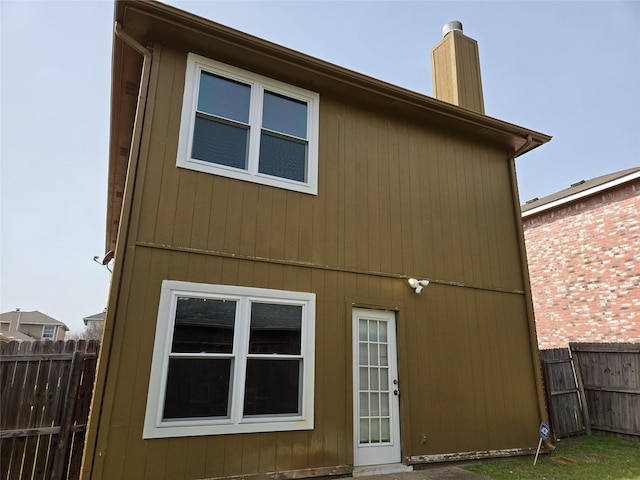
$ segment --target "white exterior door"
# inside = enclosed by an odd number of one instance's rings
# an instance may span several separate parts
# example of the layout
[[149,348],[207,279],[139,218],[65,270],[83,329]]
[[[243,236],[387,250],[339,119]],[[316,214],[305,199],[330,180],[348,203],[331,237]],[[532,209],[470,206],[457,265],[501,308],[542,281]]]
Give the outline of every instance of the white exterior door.
[[399,392],[397,368],[395,312],[355,308],[352,315],[353,327],[354,436],[354,465],[359,466],[397,463],[401,461],[400,427],[399,416]]

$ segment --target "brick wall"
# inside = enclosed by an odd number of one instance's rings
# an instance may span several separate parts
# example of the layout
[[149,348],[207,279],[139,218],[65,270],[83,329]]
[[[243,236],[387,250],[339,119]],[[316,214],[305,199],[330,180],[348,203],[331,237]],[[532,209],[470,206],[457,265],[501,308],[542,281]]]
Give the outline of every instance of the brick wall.
[[567,347],[568,342],[640,342],[640,179],[612,189],[523,219],[539,348]]

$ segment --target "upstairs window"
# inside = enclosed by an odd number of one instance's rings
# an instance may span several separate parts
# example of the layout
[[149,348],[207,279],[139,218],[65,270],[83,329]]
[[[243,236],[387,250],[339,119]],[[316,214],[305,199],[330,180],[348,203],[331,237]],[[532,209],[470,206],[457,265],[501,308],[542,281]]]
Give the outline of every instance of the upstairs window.
[[318,122],[318,94],[289,85],[193,54],[188,54],[178,152],[177,165],[181,167],[267,185],[313,194],[317,194]]
[[148,438],[311,429],[313,424],[314,336],[315,300],[314,294],[253,288],[165,281],[162,288],[143,437]]
[[55,333],[56,327],[53,325],[45,325],[43,327],[42,340],[54,340],[55,338]]

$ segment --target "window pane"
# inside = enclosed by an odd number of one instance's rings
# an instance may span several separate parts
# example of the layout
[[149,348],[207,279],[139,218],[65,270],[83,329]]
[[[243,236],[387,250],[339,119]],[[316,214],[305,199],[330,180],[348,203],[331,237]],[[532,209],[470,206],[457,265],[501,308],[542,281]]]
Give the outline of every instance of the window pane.
[[379,370],[376,368],[371,368],[370,371],[370,387],[369,389],[373,391],[378,391],[379,389],[379,385],[378,376]]
[[296,305],[285,305],[273,304],[251,303],[251,316],[249,354],[269,353],[290,354],[297,355],[301,353],[301,328],[302,306]]
[[377,418],[372,418],[370,421],[370,432],[371,442],[374,443],[379,443],[380,441],[380,420]]
[[362,390],[368,390],[369,388],[368,376],[369,377],[366,367],[360,367],[359,372],[359,388]]
[[269,92],[265,92],[264,96],[263,111],[263,128],[272,130],[300,138],[307,139],[307,103],[279,95]]
[[265,174],[297,181],[304,182],[306,175],[306,153],[307,145],[304,143],[300,143],[273,136],[262,132],[260,145],[259,172]]
[[390,419],[386,419],[382,418],[384,419],[380,419],[381,425],[381,441],[384,442],[390,442]]
[[380,337],[380,342],[387,342],[387,322],[381,322],[379,323]]
[[236,301],[219,300],[183,297],[179,297],[177,301],[175,324],[172,347],[172,352],[189,353],[231,353],[233,348],[233,340],[236,306]]
[[369,347],[369,355],[370,365],[378,366],[378,345],[374,344],[370,344]]
[[384,368],[379,368],[380,374],[380,390],[383,391],[388,390],[388,369]]
[[247,143],[248,141],[248,130],[243,128],[199,117],[195,118],[193,145],[192,154],[192,158],[218,164],[246,170]]
[[364,366],[368,365],[368,348],[366,343],[360,342],[359,345],[359,364]]
[[380,365],[385,366],[389,365],[388,364],[387,344],[381,344],[379,345],[380,351],[379,349],[380,357]]
[[370,443],[369,434],[369,420],[367,419],[361,419],[360,422],[360,437],[359,443],[363,444],[368,443]]
[[368,323],[370,323],[369,328],[369,341],[373,342],[377,342],[378,340],[378,322],[373,320]]
[[379,416],[380,414],[379,398],[379,394],[377,393],[371,393],[370,395],[371,409],[371,416]]
[[367,321],[365,320],[360,319],[359,322],[359,340],[362,341],[367,341]]
[[235,120],[239,122],[248,123],[249,119],[249,111],[251,87],[247,85],[204,72],[201,72],[199,93],[198,96],[198,111],[204,112],[225,118]]
[[369,415],[369,394],[367,393],[362,393],[362,391],[359,395],[360,405],[360,416],[363,417],[368,417]]
[[300,414],[300,380],[301,360],[276,360],[248,359],[247,364],[244,406],[244,416],[253,415],[280,414]]
[[169,365],[163,418],[168,419],[203,417],[226,417],[230,414],[228,408],[229,400],[229,387],[231,371],[231,359],[170,359]]
[[381,396],[381,415],[385,416],[389,415],[389,394],[387,393],[382,393]]

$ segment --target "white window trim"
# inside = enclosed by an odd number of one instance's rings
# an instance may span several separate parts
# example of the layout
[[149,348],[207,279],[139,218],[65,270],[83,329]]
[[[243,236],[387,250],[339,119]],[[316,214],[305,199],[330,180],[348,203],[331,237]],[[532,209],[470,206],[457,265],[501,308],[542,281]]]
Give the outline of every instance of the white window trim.
[[[143,431],[143,439],[243,433],[301,430],[309,430],[314,428],[314,376],[315,344],[315,294],[311,293],[222,285],[215,285],[169,280],[163,280],[158,313],[146,410]],[[223,298],[239,300],[239,308],[246,309],[249,301],[257,301],[299,305],[303,306],[301,354],[303,359],[301,411],[301,415],[273,416],[242,418],[238,403],[243,401],[244,380],[245,370],[239,369],[239,378],[230,384],[230,393],[235,400],[231,405],[230,417],[223,419],[204,419],[162,420],[169,359],[173,335],[176,304],[178,296],[191,296],[207,298]],[[241,337],[237,332],[234,341]],[[247,311],[241,311],[240,315],[246,315]]]
[[[310,194],[317,195],[318,167],[319,94],[265,77],[201,56],[189,52],[187,62],[177,157],[177,166],[193,170]],[[200,76],[202,70],[247,84],[251,85],[251,97],[249,123],[250,129],[248,160],[248,169],[244,170],[191,158]],[[262,96],[264,89],[307,103],[307,181],[303,182],[258,173],[258,160],[262,119]]]

